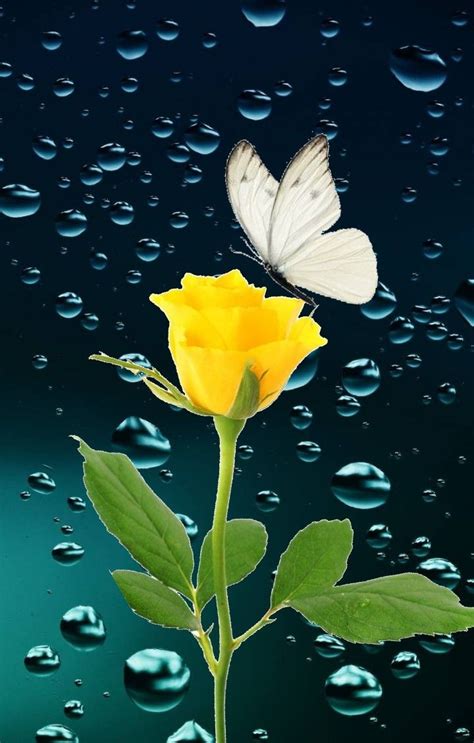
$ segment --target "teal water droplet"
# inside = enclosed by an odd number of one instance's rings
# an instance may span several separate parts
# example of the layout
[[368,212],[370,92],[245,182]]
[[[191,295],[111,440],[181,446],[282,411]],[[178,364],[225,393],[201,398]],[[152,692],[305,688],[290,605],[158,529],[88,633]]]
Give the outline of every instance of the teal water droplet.
[[159,713],[166,712],[176,707],[183,699],[189,687],[191,672],[182,657],[175,652],[161,649],[146,649],[137,652],[128,658],[124,667],[124,683],[126,691],[134,703],[144,711]]

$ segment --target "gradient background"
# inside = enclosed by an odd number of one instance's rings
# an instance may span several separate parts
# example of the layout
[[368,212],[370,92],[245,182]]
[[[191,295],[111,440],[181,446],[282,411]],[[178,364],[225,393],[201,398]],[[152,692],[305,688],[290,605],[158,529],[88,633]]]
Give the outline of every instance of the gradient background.
[[[140,386],[123,383],[114,370],[87,362],[90,352],[143,353],[164,373],[173,374],[167,350],[165,321],[146,298],[176,284],[185,270],[212,274],[237,266],[258,284],[267,280],[257,266],[227,252],[228,243],[240,246],[222,181],[226,155],[238,138],[250,138],[277,177],[290,156],[310,137],[320,117],[336,120],[340,132],[331,147],[333,175],[350,179],[340,226],[357,226],[369,233],[378,255],[380,277],[398,296],[397,314],[409,315],[412,305],[451,295],[472,270],[473,206],[472,24],[460,29],[449,23],[458,3],[413,1],[360,3],[333,1],[324,7],[308,0],[288,0],[287,16],[276,28],[256,29],[244,19],[238,2],[165,2],[158,5],[139,0],[134,10],[119,2],[32,2],[6,2],[0,22],[2,59],[36,78],[34,91],[19,91],[13,78],[0,80],[2,119],[0,153],[6,160],[0,184],[23,183],[42,191],[42,208],[34,217],[15,220],[1,216],[2,385],[1,652],[1,742],[32,742],[36,728],[57,721],[74,728],[83,743],[162,742],[188,718],[212,726],[211,684],[197,646],[188,634],[153,627],[129,612],[107,571],[132,566],[132,561],[99,522],[91,507],[79,515],[68,510],[66,497],[83,494],[80,460],[68,435],[76,432],[97,448],[110,448],[110,433],[125,416],[138,415],[155,422],[172,443],[172,482],[163,485],[156,470],[145,472],[148,481],[175,511],[189,514],[200,525],[198,543],[210,524],[217,464],[216,438],[206,421],[167,409]],[[472,362],[470,329],[453,308],[442,320],[467,340],[459,353],[426,339],[421,325],[409,345],[393,346],[386,337],[389,321],[368,321],[357,308],[323,300],[317,316],[330,343],[322,350],[318,377],[304,388],[284,394],[276,405],[250,422],[240,441],[255,447],[253,459],[239,464],[231,515],[260,517],[270,532],[270,548],[259,571],[231,594],[236,626],[245,629],[266,606],[272,568],[294,532],[313,519],[350,516],[357,535],[347,579],[364,579],[398,570],[389,563],[420,534],[431,537],[434,555],[453,560],[467,580],[472,574]],[[421,742],[452,740],[455,726],[472,726],[472,636],[461,635],[449,655],[429,655],[414,641],[387,646],[376,656],[350,646],[342,659],[328,661],[313,653],[315,632],[289,611],[236,654],[229,691],[229,742],[250,740],[253,728],[266,728],[273,743],[296,741],[340,742],[350,739]],[[162,716],[143,712],[128,699],[122,684],[122,664],[129,655],[148,646],[180,652],[192,670],[192,686],[180,706]],[[344,718],[329,708],[324,697],[324,679],[343,662],[359,663],[377,675],[385,689],[375,725],[365,718]],[[191,158],[205,170],[201,183],[181,188],[183,167],[167,160],[167,140],[156,140],[149,131],[154,116],[182,114],[171,141],[179,141],[193,113],[223,136],[216,154]],[[331,476],[342,465],[361,459],[382,467],[393,483],[388,504],[374,511],[356,511],[337,502],[329,488]],[[390,49],[412,43],[434,49],[448,61],[449,77],[443,88],[430,95],[407,90],[392,77],[388,65]],[[353,419],[342,419],[334,408],[341,367],[351,359],[368,356],[381,365],[382,385]],[[66,644],[59,631],[60,616],[76,604],[91,604],[104,616],[107,642],[93,653],[81,654]],[[141,153],[143,165],[107,174],[97,187],[84,187],[78,177],[81,164],[94,161],[98,146],[113,140]],[[270,93],[281,78],[293,84],[293,96],[273,99],[273,114],[263,122],[247,121],[236,111],[239,91],[255,87]],[[65,320],[55,314],[54,299],[62,291],[76,291],[101,320],[95,333],[83,330],[78,319]],[[58,648],[63,664],[56,674],[43,680],[26,673],[22,659],[30,647],[44,642]],[[114,48],[117,33],[140,28],[149,34],[149,53],[132,63],[121,59]],[[86,211],[89,229],[77,239],[60,238],[53,225],[56,213],[73,207]],[[74,148],[45,163],[33,153],[30,140],[38,134],[74,138]],[[402,648],[419,650],[422,670],[408,682],[393,678],[389,666],[393,654]],[[364,540],[368,526],[387,522],[393,532],[392,554],[381,564]],[[57,484],[55,493],[19,500],[28,475],[48,465]],[[87,549],[81,563],[67,569],[50,558],[52,546],[70,537]],[[116,226],[99,204],[102,197],[132,202],[136,215],[132,226]],[[427,174],[428,144],[433,136],[447,136],[452,144],[436,178]],[[142,236],[176,248],[149,265],[138,260],[133,248]],[[289,414],[294,404],[307,404],[315,414],[311,428],[301,433],[290,427]],[[165,16],[179,21],[182,35],[171,44],[155,37],[155,22]],[[282,506],[273,514],[260,514],[254,497],[261,488],[277,490]],[[311,438],[323,447],[319,462],[305,465],[296,458],[296,443]],[[415,351],[423,357],[422,367],[392,379],[387,369]],[[75,80],[76,93],[63,100],[52,95],[52,82],[63,75]],[[459,390],[455,404],[446,407],[435,400],[436,387],[449,380]],[[341,34],[326,43],[319,33],[320,21],[329,15],[341,21]],[[60,51],[46,52],[39,42],[43,30],[58,30],[65,40]],[[423,257],[422,242],[431,236],[445,244],[445,255],[433,262]],[[86,712],[80,721],[67,721],[61,708],[72,697],[83,701]],[[330,67],[346,67],[350,81],[342,88],[332,88],[326,79]],[[88,263],[92,245],[109,255],[109,268],[97,273]],[[41,284],[31,287],[21,284],[19,273],[27,265],[41,268]],[[169,214],[177,209],[190,214],[189,228],[178,231],[168,225]],[[446,482],[434,504],[424,504],[420,494],[442,477]],[[446,104],[446,115],[440,121],[428,118],[425,105],[434,98]],[[122,92],[119,81],[126,75],[138,76],[141,88],[133,95]],[[408,206],[399,197],[406,185],[418,188],[418,201]],[[200,37],[209,30],[219,35],[217,48],[204,50]],[[131,287],[124,278],[132,267],[143,271],[143,283]],[[40,352],[49,358],[47,370],[35,371],[30,358]],[[329,96],[333,102],[330,112],[318,111],[318,99]],[[144,168],[153,171],[153,183],[144,186],[138,178]],[[73,536],[64,538],[59,527],[65,522],[75,527]],[[72,178],[69,190],[56,187],[60,175]],[[465,50],[460,64],[449,57],[456,46]],[[401,132],[413,134],[413,145],[400,145]],[[173,70],[184,72],[181,84],[168,81]],[[146,206],[150,193],[160,197],[158,208]],[[213,220],[202,216],[205,205],[216,207]],[[85,207],[82,196],[93,191],[96,203]],[[111,86],[107,100],[97,96],[101,85]],[[360,22],[368,13],[375,18],[369,29]],[[432,405],[422,405],[423,394],[434,394]],[[130,132],[122,127],[126,118],[136,123]],[[296,645],[284,640],[293,633]]]

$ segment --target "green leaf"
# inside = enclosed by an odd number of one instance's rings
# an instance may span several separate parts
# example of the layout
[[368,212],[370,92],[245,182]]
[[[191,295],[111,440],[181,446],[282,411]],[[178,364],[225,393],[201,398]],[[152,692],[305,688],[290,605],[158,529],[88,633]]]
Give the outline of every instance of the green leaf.
[[274,583],[271,600],[272,608],[290,603],[295,598],[302,595],[312,595],[332,586],[342,578],[347,568],[347,561],[352,549],[353,532],[349,519],[338,520],[313,522],[296,534],[281,557]]
[[291,600],[291,606],[302,614],[310,621],[319,625],[327,632],[351,642],[368,644],[383,641],[396,641],[419,634],[445,634],[468,629],[474,626],[474,607],[465,607],[460,604],[459,599],[453,592],[432,582],[424,576],[414,573],[405,573],[352,584],[334,587],[315,595],[302,596]]
[[146,574],[127,570],[115,570],[112,575],[122,594],[132,610],[148,621],[161,626],[194,631],[199,630],[199,623],[189,607],[179,594],[156,579]]
[[[266,552],[267,540],[267,533],[263,523],[250,519],[237,519],[226,522],[226,571],[227,585],[232,585],[241,581],[249,574],[254,571]],[[197,605],[202,609],[214,595],[212,553],[212,530],[206,534],[202,544],[198,574],[197,595]]]
[[179,591],[189,598],[193,596],[191,579],[194,561],[190,540],[183,525],[175,515],[149,487],[127,456],[120,453],[111,453],[94,450],[78,437],[72,437],[80,442],[79,450],[84,458],[84,482],[88,495],[105,526],[146,570],[167,585]]

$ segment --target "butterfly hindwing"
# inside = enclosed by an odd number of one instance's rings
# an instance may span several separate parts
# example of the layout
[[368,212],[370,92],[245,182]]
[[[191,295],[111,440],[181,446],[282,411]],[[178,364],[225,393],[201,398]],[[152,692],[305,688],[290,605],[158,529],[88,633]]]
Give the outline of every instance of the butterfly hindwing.
[[283,267],[282,272],[286,280],[297,286],[318,294],[353,304],[362,304],[369,301],[374,294],[377,286],[377,266],[376,257],[368,237],[362,232],[356,229],[343,229],[327,233],[307,242]]

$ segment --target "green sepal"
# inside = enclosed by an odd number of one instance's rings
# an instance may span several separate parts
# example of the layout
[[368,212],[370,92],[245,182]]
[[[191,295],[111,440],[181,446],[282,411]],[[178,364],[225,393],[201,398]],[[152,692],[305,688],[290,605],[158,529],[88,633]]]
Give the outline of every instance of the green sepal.
[[257,412],[260,402],[260,381],[256,374],[251,370],[250,366],[246,366],[242,376],[240,384],[235,398],[231,408],[226,414],[228,418],[241,420],[251,417]]

